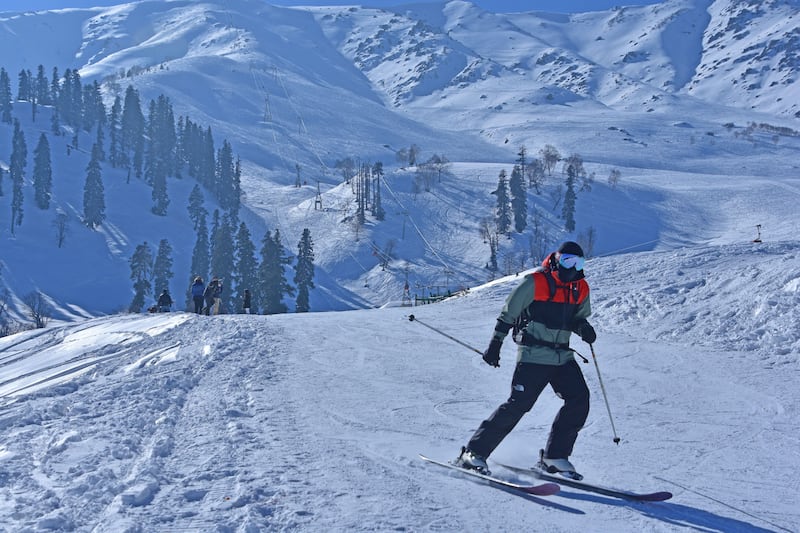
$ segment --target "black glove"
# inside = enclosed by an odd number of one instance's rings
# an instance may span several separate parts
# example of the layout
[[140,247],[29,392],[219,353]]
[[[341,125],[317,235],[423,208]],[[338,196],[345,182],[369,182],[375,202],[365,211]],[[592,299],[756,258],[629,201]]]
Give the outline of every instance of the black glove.
[[576,324],[575,332],[580,336],[583,341],[589,344],[593,344],[596,340],[597,336],[595,331],[593,327],[584,319]]
[[499,367],[500,355],[500,350],[502,346],[502,340],[495,338],[494,337],[491,341],[489,346],[483,354],[483,360],[491,366],[495,367]]

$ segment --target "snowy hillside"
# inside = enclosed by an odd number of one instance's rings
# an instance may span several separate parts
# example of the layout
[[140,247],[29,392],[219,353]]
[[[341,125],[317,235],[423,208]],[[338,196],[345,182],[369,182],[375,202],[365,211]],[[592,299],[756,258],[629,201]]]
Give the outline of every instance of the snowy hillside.
[[[796,472],[800,464],[797,434],[800,400],[795,390],[799,370],[800,247],[796,244],[707,245],[687,251],[635,253],[588,261],[598,335],[595,350],[621,444],[616,446],[593,364],[581,365],[593,396],[592,410],[572,459],[591,481],[634,490],[669,490],[675,495],[668,503],[635,504],[565,488],[548,498],[522,497],[423,464],[417,453],[452,460],[483,418],[506,398],[515,355],[511,343],[503,348],[500,369],[490,368],[469,350],[408,319],[409,308],[266,316],[122,315],[0,338],[0,524],[1,531],[468,531],[793,532],[800,520]],[[412,309],[417,319],[483,350],[505,295],[519,279],[511,277],[444,302]],[[559,404],[549,389],[492,457],[497,461],[524,466],[533,463]],[[524,479],[495,465],[494,471],[511,479]],[[589,356],[584,344],[573,340],[573,347]]]
[[[136,1],[114,7],[1,14],[0,46],[22,52],[3,56],[2,66],[14,77],[22,68],[79,68],[83,82],[100,81],[107,105],[131,83],[141,92],[143,103],[165,93],[179,114],[213,129],[217,145],[227,139],[243,162],[243,218],[258,241],[267,230],[280,229],[286,249],[293,253],[302,230],[309,227],[316,246],[317,288],[311,295],[312,310],[335,310],[374,307],[399,299],[407,280],[413,295],[476,286],[488,280],[489,247],[480,235],[481,220],[493,215],[498,172],[510,172],[521,145],[534,157],[549,143],[565,157],[577,153],[595,180],[590,191],[578,195],[576,232],[566,234],[557,197],[564,178],[558,166],[540,194],[529,192],[530,225],[536,216],[547,232],[548,244],[589,231],[596,232],[595,255],[751,241],[759,224],[770,242],[796,239],[795,207],[798,195],[796,101],[791,39],[798,5],[787,0],[756,5],[725,0],[674,0],[651,6],[572,15],[539,13],[493,14],[461,0],[404,6],[390,11],[355,7],[278,8],[256,0],[196,1]],[[0,216],[2,283],[13,293],[12,312],[24,319],[20,298],[34,290],[43,292],[61,320],[117,312],[131,301],[129,260],[137,244],[167,239],[174,248],[173,294],[185,291],[194,236],[186,209],[190,180],[171,180],[169,215],[160,218],[149,212],[149,188],[108,167],[103,170],[108,197],[108,221],[93,232],[79,222],[90,134],[80,134],[81,149],[67,155],[68,137],[52,137],[56,205],[48,212],[37,211],[26,186],[24,223],[12,237],[6,216]],[[385,222],[370,218],[362,229],[352,227],[353,193],[334,165],[344,157],[385,164]],[[415,144],[422,160],[440,154],[452,162],[452,172],[425,193],[413,191],[414,168],[402,168],[395,155]],[[501,270],[514,271],[538,261],[526,233],[500,242]],[[40,132],[49,132],[49,109],[42,107],[34,123],[29,103],[15,102],[14,113],[25,129],[30,153]],[[52,239],[55,208],[72,215],[66,248],[56,249]],[[0,124],[0,166],[7,169],[13,128]],[[621,172],[621,185],[613,189],[605,182],[613,169]],[[7,181],[0,212],[10,211]],[[724,68],[723,48],[737,68]],[[302,187],[294,187],[299,165]],[[318,189],[323,209],[315,209]]]

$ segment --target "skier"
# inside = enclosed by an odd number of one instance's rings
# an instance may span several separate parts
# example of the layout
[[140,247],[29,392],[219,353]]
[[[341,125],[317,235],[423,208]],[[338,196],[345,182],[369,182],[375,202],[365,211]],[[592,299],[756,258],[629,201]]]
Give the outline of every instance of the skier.
[[462,467],[488,473],[486,459],[532,407],[548,383],[564,402],[552,425],[546,447],[540,451],[539,467],[551,473],[557,472],[574,479],[583,479],[569,460],[579,432],[586,420],[589,410],[589,390],[568,343],[572,331],[590,345],[596,341],[596,332],[586,319],[591,314],[588,283],[584,279],[584,252],[576,242],[567,241],[545,259],[542,266],[529,275],[511,292],[497,321],[493,336],[483,358],[487,364],[498,368],[502,341],[514,326],[514,341],[519,344],[516,367],[513,375],[510,397],[480,425],[455,463]]
[[169,293],[167,289],[165,288],[160,295],[157,303],[159,312],[169,312],[171,308],[173,302]]
[[191,287],[191,293],[194,305],[194,312],[197,314],[201,314],[203,311],[203,303],[204,299],[203,296],[205,288],[202,278],[200,276],[196,276]]

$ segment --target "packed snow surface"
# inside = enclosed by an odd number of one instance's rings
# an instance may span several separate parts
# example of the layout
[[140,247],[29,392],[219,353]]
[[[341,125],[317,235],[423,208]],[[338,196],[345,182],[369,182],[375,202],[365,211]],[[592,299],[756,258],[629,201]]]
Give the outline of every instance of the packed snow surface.
[[[706,246],[593,259],[585,267],[593,290],[594,323],[599,334],[594,350],[621,443],[616,446],[594,363],[581,365],[593,396],[592,411],[571,459],[590,481],[631,490],[670,490],[675,498],[659,504],[635,504],[565,488],[557,495],[541,499],[502,491],[423,463],[417,453],[452,460],[482,419],[507,397],[515,350],[507,341],[499,369],[490,368],[475,354],[424,324],[483,350],[505,296],[520,278],[513,275],[431,306],[273,316],[117,315],[0,338],[1,447],[0,521],[6,531],[526,531],[795,531],[800,519],[798,495],[798,322],[800,246],[794,243],[750,244]],[[548,390],[491,458],[523,467],[534,463],[560,401]],[[588,346],[573,340],[573,346],[592,361]],[[497,466],[494,473],[519,481],[525,480]]]

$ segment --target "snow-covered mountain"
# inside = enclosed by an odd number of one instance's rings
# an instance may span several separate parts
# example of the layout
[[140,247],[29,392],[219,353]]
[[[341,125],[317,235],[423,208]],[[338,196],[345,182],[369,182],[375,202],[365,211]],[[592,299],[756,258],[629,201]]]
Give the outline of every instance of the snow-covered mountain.
[[[497,175],[510,170],[522,145],[532,158],[548,143],[565,155],[579,154],[596,182],[578,198],[577,232],[595,231],[595,254],[686,245],[717,239],[737,242],[754,238],[758,223],[774,238],[793,238],[794,221],[782,216],[794,195],[774,194],[745,213],[737,209],[739,192],[749,195],[755,175],[764,180],[764,190],[796,190],[797,105],[793,40],[798,3],[674,0],[651,6],[569,15],[540,13],[494,14],[461,0],[403,6],[390,10],[344,7],[277,8],[257,0],[193,1],[139,1],[114,7],[1,14],[0,48],[20,52],[3,55],[2,65],[13,76],[22,69],[78,68],[84,82],[99,81],[108,104],[131,83],[141,92],[143,103],[165,93],[178,114],[213,129],[217,144],[229,140],[243,164],[244,219],[258,241],[266,230],[278,229],[292,252],[304,227],[311,230],[317,257],[317,289],[311,293],[313,310],[375,307],[400,298],[406,280],[417,295],[484,283],[490,250],[480,234],[481,219],[492,216]],[[52,137],[56,206],[73,216],[66,247],[53,247],[52,212],[38,212],[27,190],[24,222],[13,237],[0,221],[3,282],[17,298],[37,289],[49,298],[59,319],[124,310],[131,298],[128,261],[137,244],[167,238],[175,250],[173,293],[184,292],[194,235],[185,209],[191,182],[171,180],[169,216],[160,218],[149,212],[149,189],[141,183],[128,184],[123,172],[104,168],[109,220],[96,232],[79,224],[90,134],[80,134],[81,149],[67,155],[70,137]],[[387,220],[353,229],[353,193],[334,166],[344,157],[385,164]],[[423,161],[436,153],[452,161],[452,174],[423,194],[413,190],[414,168],[400,168],[395,155],[415,144]],[[551,244],[565,237],[557,197],[562,175],[557,167],[541,194],[529,193],[530,216],[545,226]],[[501,259],[511,271],[539,260],[525,233],[501,242]],[[28,103],[16,102],[14,111],[27,133],[30,152],[40,132],[49,132],[48,109],[40,109],[35,123]],[[0,165],[7,168],[12,128],[0,125]],[[681,218],[663,219],[664,205],[683,202],[688,208]],[[604,182],[612,169],[621,171],[622,186],[614,190]],[[735,232],[719,221],[735,215],[739,221]],[[7,186],[0,211],[10,211]],[[385,266],[378,258],[389,251],[393,259]],[[299,165],[303,186],[294,188]],[[319,191],[323,209],[314,209]]]

